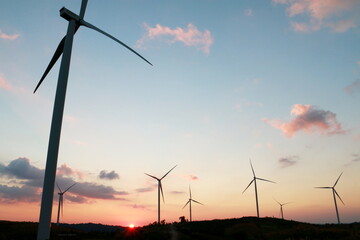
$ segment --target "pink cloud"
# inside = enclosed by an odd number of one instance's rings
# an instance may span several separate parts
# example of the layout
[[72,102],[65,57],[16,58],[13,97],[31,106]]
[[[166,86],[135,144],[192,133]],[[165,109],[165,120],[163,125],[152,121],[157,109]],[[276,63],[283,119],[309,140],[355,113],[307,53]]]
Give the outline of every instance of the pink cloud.
[[17,34],[9,35],[4,33],[0,30],[0,39],[10,40],[14,40],[16,39],[21,35]]
[[81,172],[73,169],[68,166],[65,163],[58,167],[57,171],[57,175],[64,176],[75,177],[73,176],[80,178],[78,179],[82,179],[84,177],[84,173]]
[[187,28],[183,28],[179,27],[172,29],[169,27],[158,24],[154,27],[150,27],[146,22],[144,25],[147,31],[145,35],[139,40],[137,42],[136,46],[141,47],[148,41],[153,40],[156,38],[161,38],[168,37],[167,42],[171,44],[177,42],[181,42],[187,46],[195,47],[199,50],[203,51],[206,55],[210,53],[210,47],[213,43],[213,38],[210,31],[206,30],[203,32],[199,31],[196,26],[192,24],[188,24]]
[[12,86],[8,83],[3,75],[3,74],[0,73],[0,88],[10,91],[8,90],[12,90]]
[[295,117],[288,122],[283,122],[280,120],[274,120],[264,119],[263,121],[267,123],[275,128],[279,129],[283,132],[286,137],[292,137],[295,133],[300,131],[304,131],[308,133],[312,133],[319,132],[323,134],[333,135],[336,134],[345,133],[342,129],[341,125],[336,118],[336,114],[332,112],[319,109],[311,105],[295,104],[291,110],[291,114]]
[[[307,23],[303,22],[299,23],[299,22],[292,23],[292,26],[295,31],[302,32],[307,32],[316,31],[324,27],[328,28],[334,32],[344,32],[352,28],[357,27],[356,20],[359,18],[355,17],[359,14],[359,8],[356,6],[360,5],[360,1],[356,0],[287,0],[273,0],[274,3],[285,4],[290,5],[287,9],[287,13],[289,17],[294,17],[298,15],[304,15],[309,17],[309,22]],[[344,18],[346,12],[346,20]]]
[[344,89],[348,94],[352,94],[356,92],[360,92],[360,79],[358,79],[352,83],[344,88]]
[[248,9],[245,11],[245,15],[248,16],[253,16],[253,10],[252,9]]

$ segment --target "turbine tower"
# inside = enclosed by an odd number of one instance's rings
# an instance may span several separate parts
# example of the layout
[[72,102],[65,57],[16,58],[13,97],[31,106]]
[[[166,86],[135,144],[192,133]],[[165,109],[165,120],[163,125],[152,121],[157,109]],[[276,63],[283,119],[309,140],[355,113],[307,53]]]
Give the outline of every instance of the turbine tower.
[[44,179],[38,230],[37,240],[44,240],[49,239],[50,233],[50,227],[54,188],[56,172],[61,129],[66,92],[70,63],[73,40],[74,35],[81,25],[94,30],[108,37],[117,42],[131,51],[151,65],[153,65],[134,50],[119,40],[84,20],[84,17],[87,4],[87,0],[82,0],[80,14],[78,15],[63,7],[60,11],[60,16],[64,18],[69,22],[67,32],[65,36],[60,42],[50,62],[35,89],[34,94],[58,59],[63,55],[61,61],[56,92],[49,141],[47,156]]
[[283,210],[283,206],[288,204],[292,202],[282,203],[281,203],[274,199],[280,206],[280,212],[282,219],[284,219]]
[[337,217],[338,224],[340,224],[340,220],[338,210],[336,199],[336,195],[341,201],[341,202],[345,205],[343,201],[335,189],[335,187],[337,184],[339,180],[343,173],[341,173],[335,183],[332,187],[316,187],[314,188],[327,189],[332,189],[334,202],[335,206],[336,213]]
[[61,210],[61,214],[63,217],[63,196],[69,189],[73,187],[76,183],[73,184],[64,191],[63,192],[57,183],[56,184],[59,190],[58,195],[59,195],[58,210],[57,221],[57,225],[59,225],[60,214],[60,210]]
[[160,193],[161,191],[162,198],[164,203],[165,203],[163,191],[162,187],[161,180],[165,178],[177,165],[176,165],[171,169],[162,177],[160,179],[156,177],[149,174],[145,173],[146,175],[155,179],[158,181],[158,224],[160,224]]
[[205,205],[193,199],[192,198],[191,193],[191,189],[189,184],[189,189],[190,197],[187,202],[184,206],[183,209],[189,204],[190,218],[190,222],[192,222],[192,207],[191,203],[193,202],[203,205]]
[[257,213],[257,217],[259,217],[259,212],[258,197],[257,188],[257,184],[256,180],[266,181],[268,182],[275,183],[275,182],[265,179],[256,177],[251,161],[250,159],[250,163],[253,174],[253,179],[245,189],[243,192],[243,193],[248,189],[250,185],[254,182],[255,189],[256,205]]

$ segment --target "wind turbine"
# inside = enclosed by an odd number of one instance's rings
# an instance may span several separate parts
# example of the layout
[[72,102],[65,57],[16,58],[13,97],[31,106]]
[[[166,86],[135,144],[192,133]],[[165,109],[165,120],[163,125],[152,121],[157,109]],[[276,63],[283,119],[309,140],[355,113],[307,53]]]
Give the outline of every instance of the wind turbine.
[[258,197],[257,188],[257,184],[256,180],[266,181],[268,182],[275,183],[275,182],[265,179],[256,177],[251,161],[250,159],[250,163],[253,174],[253,179],[245,189],[243,192],[243,193],[248,189],[250,185],[254,182],[255,190],[256,203],[257,213],[257,217],[259,217],[259,212]]
[[190,185],[189,188],[190,197],[186,204],[184,205],[183,210],[189,203],[190,215],[190,222],[192,222],[192,207],[191,202],[193,202],[203,205],[205,205],[193,199],[192,200],[191,191]]
[[332,189],[334,201],[335,207],[338,223],[339,224],[340,224],[340,220],[338,210],[336,199],[336,196],[340,199],[343,204],[345,205],[343,201],[335,189],[335,187],[337,184],[339,180],[343,173],[341,173],[337,179],[335,183],[332,187],[316,187],[314,188],[327,189]]
[[274,199],[280,206],[280,212],[282,219],[284,219],[283,210],[283,206],[288,204],[292,202],[282,203],[281,203]]
[[68,26],[67,33],[63,39],[60,42],[50,62],[35,89],[34,94],[58,59],[63,55],[62,58],[59,73],[53,112],[46,163],[44,179],[40,214],[37,240],[44,240],[49,239],[50,231],[51,214],[52,210],[54,186],[56,173],[57,163],[62,122],[67,83],[68,79],[73,39],[74,35],[80,26],[85,26],[98,32],[108,37],[117,42],[131,51],[151,65],[151,63],[134,50],[119,40],[84,20],[84,17],[87,4],[87,0],[82,0],[80,14],[78,15],[63,7],[60,11],[60,16],[69,21]]
[[58,210],[57,221],[57,225],[59,225],[60,213],[60,208],[61,210],[61,214],[63,217],[63,196],[69,189],[73,187],[76,183],[73,184],[64,191],[63,192],[57,183],[56,184],[59,190],[58,195],[59,195]]
[[164,203],[165,203],[163,191],[162,187],[161,180],[165,178],[177,165],[176,165],[171,169],[162,177],[160,179],[156,177],[149,174],[145,173],[146,175],[155,179],[158,181],[158,224],[160,224],[160,193],[161,191],[162,198]]

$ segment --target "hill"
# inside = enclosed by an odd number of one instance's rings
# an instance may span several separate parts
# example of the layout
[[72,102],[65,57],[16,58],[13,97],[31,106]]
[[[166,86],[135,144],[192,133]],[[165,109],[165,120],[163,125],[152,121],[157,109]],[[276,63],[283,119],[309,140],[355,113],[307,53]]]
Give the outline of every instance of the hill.
[[[118,239],[135,239],[159,240],[166,239],[189,240],[193,239],[226,240],[234,239],[245,240],[255,240],[259,239],[278,240],[333,240],[337,239],[346,240],[356,240],[360,239],[360,223],[342,224],[327,224],[323,225],[298,222],[272,218],[266,218],[244,217],[245,218],[175,223],[158,225],[152,224],[145,226],[132,229],[116,226],[110,226],[90,223],[84,224],[63,224],[59,226],[54,225],[51,229],[51,239]],[[36,239],[37,223],[0,221],[0,240],[15,239]]]

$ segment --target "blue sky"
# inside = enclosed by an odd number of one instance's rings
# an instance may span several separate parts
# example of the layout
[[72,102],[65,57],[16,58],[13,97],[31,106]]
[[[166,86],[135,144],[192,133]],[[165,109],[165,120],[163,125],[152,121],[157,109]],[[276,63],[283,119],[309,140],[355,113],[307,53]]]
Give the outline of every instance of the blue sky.
[[[166,202],[162,209],[164,218],[172,222],[188,212],[180,208],[187,202],[188,184],[192,186],[194,198],[206,205],[196,207],[195,220],[255,215],[253,188],[241,194],[251,180],[250,157],[258,176],[278,182],[274,185],[265,183],[260,186],[260,210],[262,216],[278,216],[278,207],[273,198],[281,202],[295,202],[287,206],[288,216],[295,220],[314,222],[336,222],[330,191],[314,190],[313,186],[332,185],[340,173],[344,172],[336,188],[346,204],[340,207],[340,216],[345,222],[358,221],[360,210],[359,173],[360,167],[360,112],[357,106],[360,102],[359,2],[355,0],[312,1],[308,0],[243,1],[89,1],[85,16],[85,20],[116,37],[136,50],[155,66],[150,66],[128,50],[95,31],[83,27],[75,34],[58,163],[58,181],[64,185],[79,182],[65,197],[66,214],[63,221],[75,222],[100,220],[105,223],[126,224],[130,221],[145,224],[156,220],[156,184],[143,173],[161,176],[175,165],[179,165],[163,182]],[[36,94],[32,93],[58,44],[66,32],[67,21],[59,16],[59,9],[63,6],[78,14],[81,1],[43,1],[25,2],[16,0],[4,3],[0,11],[0,98],[1,119],[0,158],[1,209],[6,209],[5,219],[38,221],[40,183],[33,182],[44,169],[59,62],[55,65]],[[85,192],[90,187],[109,191],[107,197]],[[22,216],[16,204],[37,206]],[[119,209],[120,215],[106,218],[101,210],[112,212],[114,208]],[[15,168],[33,172],[37,174],[22,176]],[[32,198],[24,198],[32,191]]]

